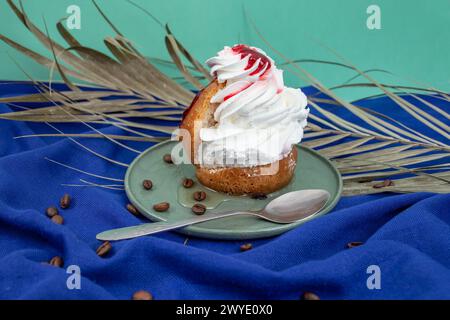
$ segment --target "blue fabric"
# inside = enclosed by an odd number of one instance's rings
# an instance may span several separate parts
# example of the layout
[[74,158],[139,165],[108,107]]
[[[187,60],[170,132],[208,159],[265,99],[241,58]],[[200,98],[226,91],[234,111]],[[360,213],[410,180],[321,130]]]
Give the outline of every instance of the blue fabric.
[[[343,198],[333,212],[275,238],[253,241],[253,250],[240,252],[241,241],[214,241],[192,238],[185,244],[185,236],[169,233],[113,243],[113,249],[107,257],[101,258],[94,253],[100,243],[95,238],[96,233],[107,229],[137,224],[144,221],[129,214],[125,208],[127,201],[124,192],[93,188],[64,187],[60,184],[78,184],[80,178],[101,183],[105,182],[59,166],[47,161],[46,157],[105,176],[123,178],[124,168],[106,162],[82,150],[68,139],[52,138],[13,139],[14,136],[54,131],[43,124],[37,124],[0,120],[0,299],[129,299],[133,292],[142,289],[148,290],[158,299],[298,299],[303,291],[313,291],[323,299],[397,299],[401,298],[450,299],[450,195],[438,195],[422,193],[398,195],[386,194]],[[129,163],[136,155],[101,139],[82,139],[83,143],[107,156]],[[67,274],[65,268],[56,268],[41,263],[57,255],[64,257],[65,266],[78,265],[81,270],[81,290],[68,290],[66,286]],[[57,204],[60,196],[67,192],[73,196],[73,205],[62,213],[65,225],[55,225],[45,215],[46,207]],[[366,285],[369,265],[378,265],[381,272],[381,290],[369,290]],[[1,83],[0,96],[34,91],[31,85],[20,83]],[[364,107],[377,106],[377,111],[392,112],[393,104],[385,98],[359,102]],[[78,125],[56,125],[66,132],[79,132],[83,128]],[[428,97],[435,104],[448,110],[449,104],[440,99]],[[350,241],[364,241],[364,245],[351,249],[345,247]],[[0,105],[1,114],[16,108]],[[145,149],[149,144],[133,143],[134,147]],[[117,129],[105,127],[103,132],[118,133]],[[425,128],[415,128],[430,134]]]

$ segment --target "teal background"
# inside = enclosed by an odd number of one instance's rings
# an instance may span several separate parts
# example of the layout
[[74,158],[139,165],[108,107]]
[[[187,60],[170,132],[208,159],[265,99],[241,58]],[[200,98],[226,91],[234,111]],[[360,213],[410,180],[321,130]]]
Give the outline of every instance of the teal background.
[[[363,70],[375,68],[385,69],[395,74],[372,73],[376,78],[387,83],[433,86],[448,91],[450,87],[449,75],[450,31],[450,0],[421,1],[391,0],[280,0],[275,1],[261,0],[134,0],[164,23],[168,22],[178,39],[202,62],[224,46],[241,42],[261,47],[277,61],[282,61],[263,44],[252,29],[244,13],[244,8],[263,34],[274,46],[292,59],[315,59],[338,60],[333,54],[317,42],[322,43],[332,48]],[[49,25],[51,36],[60,41],[55,26],[56,21],[67,15],[66,10],[69,5],[75,4],[81,7],[82,29],[71,31],[83,44],[105,51],[102,38],[114,34],[89,0],[23,0],[24,6],[33,21],[43,28],[43,16]],[[100,5],[115,24],[147,56],[168,58],[163,40],[164,32],[158,24],[140,10],[123,0],[98,0]],[[0,43],[0,79],[25,79],[24,75],[12,62],[10,55],[29,71],[37,79],[48,79],[48,71],[5,45]],[[5,1],[0,2],[0,32],[41,53],[47,52],[22,25],[9,8]],[[307,63],[302,65],[327,86],[339,85],[355,75],[353,71],[332,66]],[[369,30],[366,26],[367,15],[366,10],[372,3],[381,7],[382,30]],[[373,90],[355,88],[336,91],[346,98],[354,98],[373,92]],[[306,84],[294,76],[286,74],[286,82],[294,87]]]

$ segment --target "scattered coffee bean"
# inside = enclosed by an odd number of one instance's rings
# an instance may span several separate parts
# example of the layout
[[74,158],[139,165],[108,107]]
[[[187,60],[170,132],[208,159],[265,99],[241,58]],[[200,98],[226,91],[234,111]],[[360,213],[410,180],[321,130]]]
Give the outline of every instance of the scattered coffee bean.
[[193,186],[194,182],[192,179],[187,178],[183,180],[183,187],[187,188],[191,188]]
[[129,212],[135,216],[139,216],[140,214],[140,213],[136,207],[130,203],[126,205],[126,207]]
[[110,242],[108,241],[106,241],[97,248],[96,253],[98,256],[103,257],[112,249],[112,246]]
[[153,297],[151,293],[147,291],[143,290],[141,290],[136,292],[135,292],[132,297],[132,300],[153,300]]
[[392,186],[394,186],[394,182],[392,180],[388,179],[387,179],[383,181],[375,184],[374,183],[373,188],[378,189],[378,188],[382,188]]
[[60,206],[62,209],[66,209],[69,208],[71,201],[70,195],[68,194],[64,194],[64,195],[60,200]]
[[200,204],[195,204],[192,208],[192,212],[196,214],[197,215],[203,215],[206,211],[206,207],[204,205]]
[[251,194],[251,197],[252,199],[263,200],[267,199],[267,195],[263,193],[255,193]]
[[170,207],[170,204],[167,202],[163,202],[161,203],[155,204],[153,207],[154,210],[158,212],[163,212],[167,211]]
[[252,249],[252,245],[251,243],[248,243],[241,245],[240,248],[241,251],[247,251]]
[[61,257],[57,256],[53,257],[49,262],[50,265],[57,267],[63,267],[63,259]]
[[52,206],[52,207],[47,208],[46,210],[46,214],[49,218],[53,218],[52,217],[59,214],[59,212],[57,208]]
[[147,179],[143,181],[143,185],[144,189],[149,190],[151,190],[153,186],[153,184],[151,180]]
[[363,242],[350,242],[347,244],[347,248],[352,248],[357,247],[363,244]]
[[53,223],[54,222],[56,224],[62,225],[64,222],[64,220],[62,216],[58,215],[54,215],[51,219]]
[[173,163],[172,158],[170,154],[166,154],[165,156],[164,154],[163,160],[167,163],[171,164]]
[[198,201],[202,201],[205,200],[207,195],[206,194],[204,191],[198,191],[194,192],[193,196],[194,200]]
[[301,299],[304,300],[320,300],[319,296],[314,293],[310,292],[304,292],[302,295]]

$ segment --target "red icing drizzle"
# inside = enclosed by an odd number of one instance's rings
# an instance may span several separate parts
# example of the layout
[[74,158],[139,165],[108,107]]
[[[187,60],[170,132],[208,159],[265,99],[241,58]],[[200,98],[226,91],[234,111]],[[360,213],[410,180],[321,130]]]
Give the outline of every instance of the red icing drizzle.
[[[262,79],[270,69],[272,65],[269,59],[264,55],[248,46],[243,44],[238,44],[240,45],[235,45],[232,49],[234,52],[240,54],[242,59],[250,55],[245,71],[253,67],[256,62],[260,59],[258,66],[250,75],[251,76],[259,73],[267,66],[265,72],[258,78]],[[198,99],[203,90],[200,90],[194,98],[190,106],[183,112],[182,121],[186,117]],[[245,86],[239,90],[224,97],[223,101],[226,101],[236,95],[250,87],[253,83]],[[282,89],[278,89],[277,93],[281,93]]]
[[[250,76],[257,74],[260,72],[267,66],[265,73],[271,68],[271,64],[270,60],[266,56],[255,50],[246,45],[240,44],[235,46],[231,49],[235,52],[241,55],[241,58],[244,58],[249,55],[250,56],[246,67],[245,70],[252,68],[259,58],[260,60],[258,67],[251,73],[250,72]],[[261,78],[264,74],[259,77]]]
[[224,97],[223,100],[224,101],[226,101],[236,95],[250,87],[253,83],[252,83],[250,84],[249,84],[245,86],[239,90]]
[[[240,54],[242,59],[249,56],[249,58],[245,71],[253,67],[254,67],[255,63],[260,59],[259,63],[257,67],[254,71],[250,73],[250,76],[260,73],[266,67],[266,71],[260,76],[260,80],[264,76],[271,67],[271,63],[269,59],[264,55],[246,45],[240,44],[239,45],[235,45],[232,49],[234,52]],[[236,95],[250,87],[253,84],[249,84],[239,90],[224,97],[223,101],[226,101]]]

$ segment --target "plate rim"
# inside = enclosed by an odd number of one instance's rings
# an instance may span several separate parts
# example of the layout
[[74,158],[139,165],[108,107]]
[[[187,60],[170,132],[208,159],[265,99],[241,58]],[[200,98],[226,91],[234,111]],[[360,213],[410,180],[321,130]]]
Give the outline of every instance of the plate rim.
[[[222,230],[210,229],[205,232],[205,229],[194,225],[180,229],[175,230],[175,232],[190,236],[219,240],[235,240],[254,239],[274,237],[291,230],[308,221],[324,215],[334,209],[334,208],[342,197],[343,183],[343,179],[335,165],[328,159],[312,148],[299,144],[294,144],[295,147],[306,150],[327,163],[337,178],[338,186],[336,196],[326,209],[314,215],[295,222],[290,224],[284,224],[282,229],[274,232],[279,232],[274,234],[272,228],[271,230],[272,234],[261,234],[269,231],[259,230],[253,230],[243,233],[240,235],[232,230]],[[129,184],[131,171],[135,164],[143,157],[156,148],[166,144],[180,142],[169,139],[155,144],[145,150],[132,161],[127,169],[124,180],[125,192],[128,199],[141,213],[145,218],[153,222],[165,221],[164,219],[150,214],[146,212],[148,210],[141,206],[131,191],[131,188]]]

